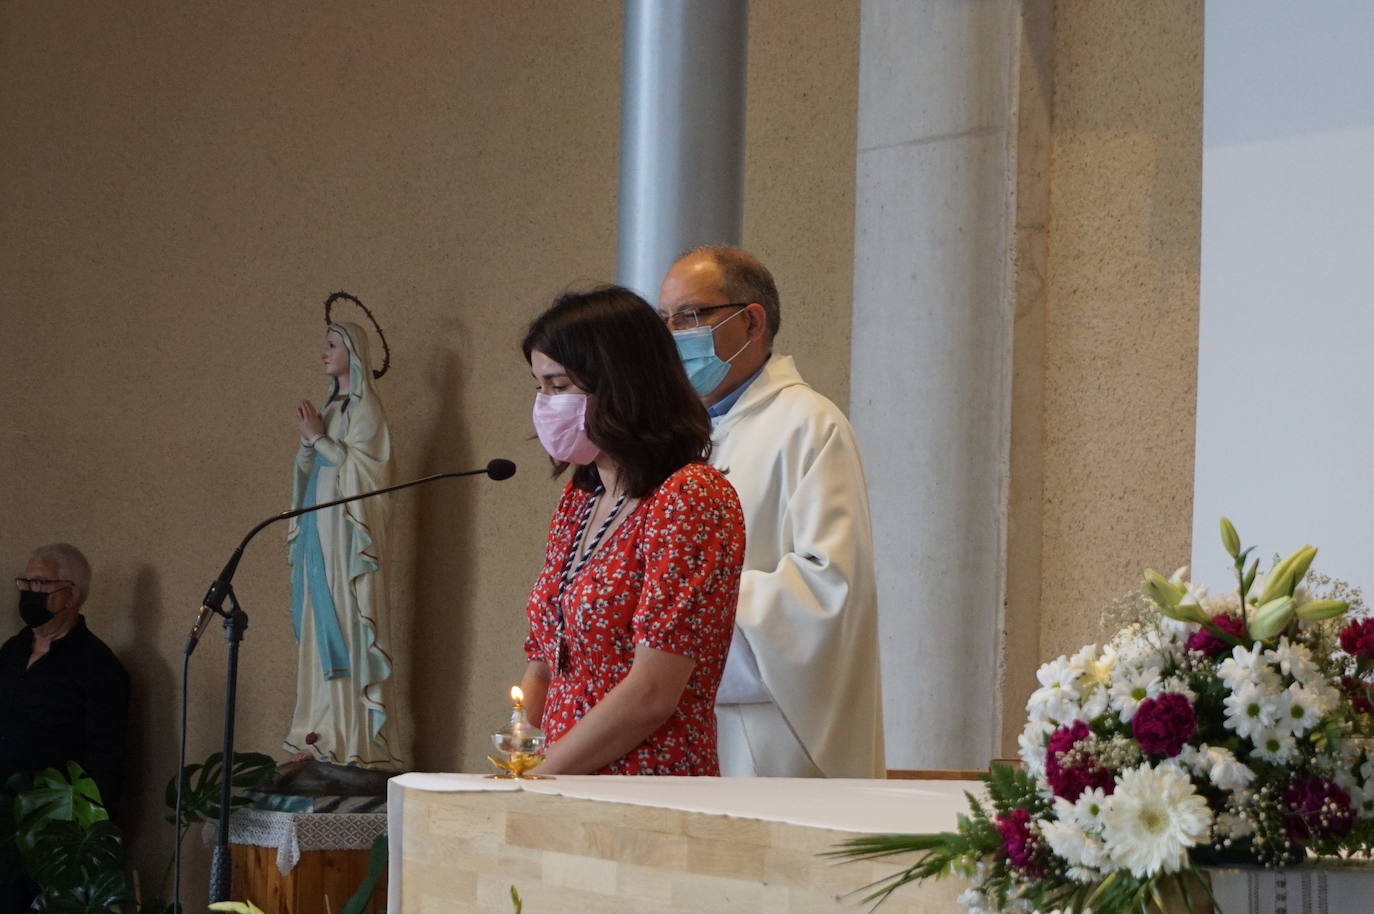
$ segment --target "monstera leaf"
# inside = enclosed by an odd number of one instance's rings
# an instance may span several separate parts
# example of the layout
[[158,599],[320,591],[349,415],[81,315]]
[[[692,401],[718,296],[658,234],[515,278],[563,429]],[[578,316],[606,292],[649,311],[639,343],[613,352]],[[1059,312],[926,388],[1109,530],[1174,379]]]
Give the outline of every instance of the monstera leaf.
[[31,786],[19,795],[15,804],[15,815],[21,832],[26,824],[41,820],[75,821],[84,827],[109,818],[96,784],[76,762],[67,762],[65,773],[54,768],[44,769],[35,775]]
[[[214,753],[204,763],[187,765],[182,771],[183,787],[181,828],[200,822],[218,820],[220,816],[220,797],[223,772],[222,753]],[[231,794],[231,811],[250,802],[250,798],[240,792],[265,785],[277,768],[270,756],[259,753],[234,753],[230,774]],[[177,777],[172,777],[166,787],[166,801],[168,808],[174,810],[176,805]],[[168,814],[167,821],[175,821],[174,815]]]
[[70,822],[86,827],[109,819],[95,783],[76,762],[68,762],[65,773],[56,769],[44,769],[33,776],[32,785],[19,794],[14,803],[15,837],[20,853],[27,857],[35,837],[51,822]]
[[28,836],[29,848],[24,852],[29,874],[45,891],[68,892],[89,883],[102,874],[113,872],[121,874],[123,855],[121,838],[117,827],[108,820],[98,821],[87,827],[76,821],[46,820]]
[[101,873],[85,884],[64,892],[43,892],[43,910],[49,914],[108,914],[132,908],[133,903],[124,874],[120,869]]

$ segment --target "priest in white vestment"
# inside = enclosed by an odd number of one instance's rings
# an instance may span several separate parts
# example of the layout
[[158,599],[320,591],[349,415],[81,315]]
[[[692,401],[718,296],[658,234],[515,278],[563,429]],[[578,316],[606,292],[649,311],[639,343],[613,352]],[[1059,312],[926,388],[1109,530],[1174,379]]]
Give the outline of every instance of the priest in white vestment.
[[712,464],[725,472],[739,494],[746,521],[746,552],[733,642],[716,704],[721,769],[723,776],[884,777],[884,766],[874,554],[865,480],[852,429],[839,407],[804,383],[791,358],[772,354],[772,342],[780,324],[779,298],[771,275],[754,257],[735,248],[709,247],[692,251],[671,267],[661,287],[659,310],[674,334],[690,378],[709,409],[715,428]]

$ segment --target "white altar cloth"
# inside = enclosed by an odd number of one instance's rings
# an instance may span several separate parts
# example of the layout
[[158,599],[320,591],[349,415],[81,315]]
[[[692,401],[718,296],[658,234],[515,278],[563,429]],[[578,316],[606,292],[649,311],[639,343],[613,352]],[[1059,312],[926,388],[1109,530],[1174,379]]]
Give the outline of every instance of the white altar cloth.
[[[354,850],[370,848],[377,837],[387,835],[387,816],[384,812],[362,813],[299,813],[243,808],[233,812],[230,819],[230,841],[234,844],[247,844],[277,849],[276,861],[279,872],[285,876],[295,868],[303,852],[323,850]],[[206,823],[203,832],[207,846],[213,845],[216,834],[212,823]]]
[[[391,779],[389,792],[407,789],[437,792],[497,790],[519,790],[578,799],[656,807],[860,833],[905,833],[953,830],[959,814],[967,811],[966,791],[982,796],[983,785],[977,781],[902,781],[898,780],[607,776],[561,776],[546,780],[497,780],[478,775],[410,773]],[[388,810],[398,811],[402,804],[389,801]],[[399,834],[399,822],[392,822],[390,834]]]

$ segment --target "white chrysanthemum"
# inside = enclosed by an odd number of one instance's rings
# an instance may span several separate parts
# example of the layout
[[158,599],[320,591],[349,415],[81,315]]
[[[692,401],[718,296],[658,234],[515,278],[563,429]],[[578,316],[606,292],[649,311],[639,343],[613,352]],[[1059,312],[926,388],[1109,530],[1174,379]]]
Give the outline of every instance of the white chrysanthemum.
[[1310,702],[1318,715],[1324,717],[1336,709],[1340,704],[1342,695],[1338,688],[1325,678],[1320,677],[1306,682],[1299,681],[1297,685],[1304,700]]
[[1037,779],[1043,777],[1046,757],[1046,736],[1051,731],[1035,721],[1028,721],[1018,738],[1019,756],[1028,774]]
[[1109,644],[1103,647],[1100,654],[1096,653],[1085,661],[1083,679],[1085,685],[1106,687],[1109,683],[1112,671],[1116,662],[1116,649]]
[[1292,757],[1296,748],[1296,741],[1290,733],[1280,727],[1266,727],[1250,738],[1254,744],[1252,756],[1272,763],[1283,764],[1288,762]]
[[1056,721],[1050,717],[1046,710],[1046,702],[1039,697],[1042,690],[1038,690],[1029,697],[1026,705],[1027,725],[1036,727],[1047,732],[1052,732],[1058,725]]
[[1090,787],[1084,789],[1076,800],[1071,801],[1059,796],[1054,799],[1054,810],[1056,818],[1061,821],[1073,823],[1078,827],[1093,833],[1099,832],[1101,828],[1101,815],[1106,803],[1107,795],[1101,788]]
[[1097,648],[1097,644],[1093,643],[1082,647],[1067,660],[1067,667],[1073,671],[1075,681],[1082,677],[1086,671],[1089,664],[1095,660]]
[[1042,686],[1031,695],[1027,705],[1027,712],[1049,720],[1057,724],[1068,724],[1077,718],[1082,692],[1078,681],[1081,671],[1074,668],[1067,657],[1062,656],[1042,665],[1036,675]]
[[1196,748],[1186,745],[1178,758],[1196,774],[1209,780],[1213,785],[1222,790],[1233,791],[1247,787],[1254,779],[1256,775],[1251,769],[1238,760],[1230,750],[1224,747],[1214,747],[1204,744]]
[[1276,666],[1286,676],[1290,676],[1301,683],[1310,683],[1324,680],[1324,675],[1313,659],[1308,648],[1301,644],[1292,643],[1283,635],[1275,648],[1265,651],[1264,658],[1267,662]]
[[1246,683],[1252,683],[1271,691],[1276,691],[1282,686],[1278,674],[1264,659],[1264,649],[1258,646],[1253,650],[1239,645],[1232,648],[1231,656],[1222,661],[1218,666],[1217,674],[1232,691]]
[[1148,764],[1119,773],[1116,780],[1116,787],[1103,812],[1103,839],[1109,858],[1139,878],[1147,878],[1161,872],[1175,872],[1187,862],[1187,849],[1207,839],[1212,821],[1212,813],[1203,797],[1197,794],[1189,777],[1176,767],[1152,767]]
[[1078,680],[1082,670],[1075,668],[1067,656],[1061,656],[1045,663],[1037,670],[1037,677],[1043,689],[1057,690],[1065,693],[1068,697],[1076,699],[1079,693]]
[[1047,842],[1051,850],[1071,866],[1098,869],[1106,862],[1107,856],[1101,838],[1089,832],[1072,821],[1046,821],[1041,823],[1040,830],[1041,837]]
[[1316,726],[1329,709],[1328,704],[1320,690],[1309,689],[1296,682],[1279,695],[1276,702],[1278,726],[1294,736],[1301,736]]
[[986,895],[975,888],[966,888],[955,900],[964,906],[968,914],[996,914],[990,907],[984,907],[990,903]]
[[1362,781],[1358,794],[1358,800],[1353,792],[1352,799],[1355,805],[1357,816],[1362,819],[1374,818],[1374,779],[1367,779]]
[[1155,698],[1164,690],[1161,674],[1161,667],[1153,665],[1138,667],[1118,665],[1112,676],[1112,683],[1109,690],[1110,706],[1117,712],[1122,723],[1130,723],[1141,702],[1147,698]]
[[1222,701],[1225,711],[1225,726],[1242,737],[1254,740],[1261,731],[1274,727],[1278,721],[1278,711],[1277,696],[1253,681],[1242,681],[1233,687],[1233,692]]
[[978,889],[970,887],[963,892],[955,900],[966,907],[967,914],[996,914],[993,902]]
[[1095,720],[1107,711],[1109,704],[1110,697],[1106,687],[1095,685],[1089,689],[1079,703],[1078,711],[1074,719],[1090,722]]
[[1362,783],[1354,771],[1345,767],[1335,767],[1329,775],[1337,786],[1346,791],[1349,796],[1354,807],[1359,808],[1363,799]]

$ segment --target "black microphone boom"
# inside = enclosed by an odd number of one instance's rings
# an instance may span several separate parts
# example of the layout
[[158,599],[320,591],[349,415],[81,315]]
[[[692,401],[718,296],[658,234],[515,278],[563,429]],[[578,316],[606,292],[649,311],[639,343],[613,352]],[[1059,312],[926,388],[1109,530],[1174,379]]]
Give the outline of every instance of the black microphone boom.
[[208,589],[185,648],[185,654],[190,655],[213,617],[224,614],[222,607],[243,552],[248,543],[257,533],[270,524],[334,506],[442,479],[486,475],[495,482],[511,478],[516,472],[516,464],[508,459],[494,458],[482,469],[459,472],[436,474],[371,491],[284,512],[265,519],[252,528],[238,546],[218,576]]

